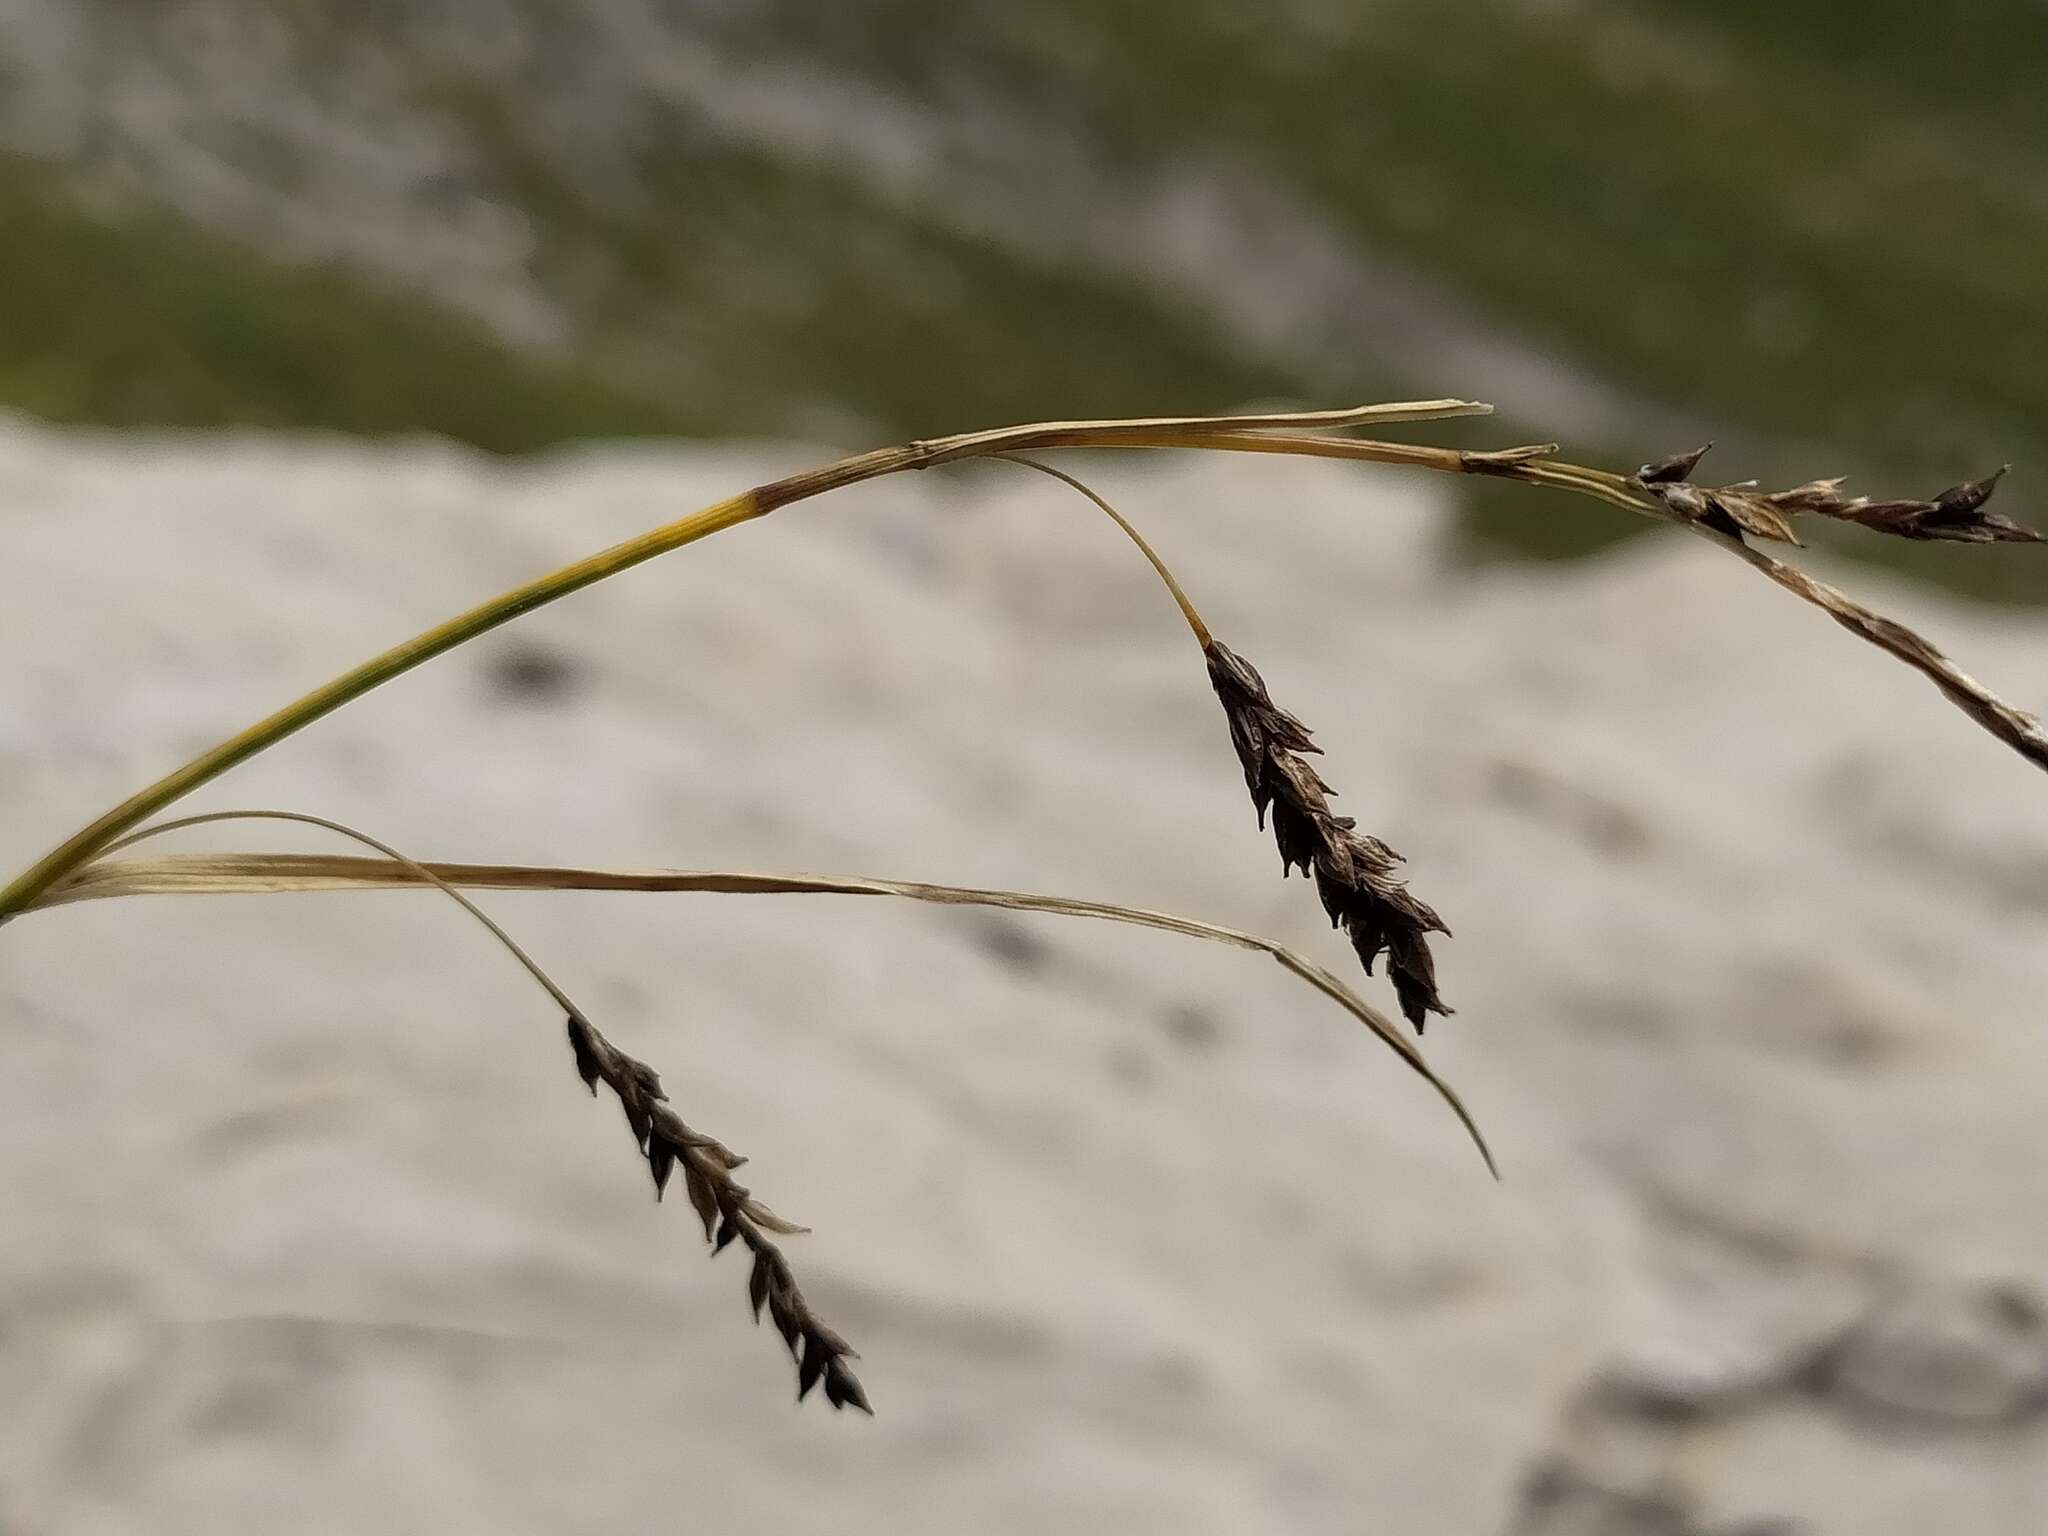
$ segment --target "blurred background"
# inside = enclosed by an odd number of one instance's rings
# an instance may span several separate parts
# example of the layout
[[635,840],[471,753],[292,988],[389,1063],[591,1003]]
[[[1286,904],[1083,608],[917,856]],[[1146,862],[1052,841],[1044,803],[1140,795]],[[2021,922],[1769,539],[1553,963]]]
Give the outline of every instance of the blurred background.
[[[746,1323],[740,1262],[704,1264],[688,1210],[655,1209],[608,1109],[585,1102],[549,1009],[455,915],[416,895],[104,903],[19,921],[0,947],[0,1531],[607,1530],[667,1517],[762,1531],[1360,1531],[1645,1536],[2048,1529],[2047,795],[1930,688],[1708,549],[1570,499],[1325,464],[1077,461],[1162,546],[1211,622],[1321,734],[1345,808],[1397,846],[1453,928],[1431,1057],[1466,1090],[1508,1169],[1496,1188],[1414,1080],[1271,966],[1153,936],[818,898],[505,897],[489,903],[812,1236],[790,1252],[815,1304],[863,1350],[876,1423],[789,1409],[786,1359]],[[1495,418],[1411,430],[1462,447],[1557,439],[1576,460],[1619,468],[1715,438],[1710,473],[1919,496],[2010,461],[2001,509],[2035,524],[2048,469],[2048,11],[2033,0],[1911,5],[1287,0],[1285,4],[710,0],[0,0],[0,861],[17,868],[141,783],[365,654],[550,565],[838,451],[1012,421],[1456,394],[1496,402]],[[793,510],[547,611],[354,707],[194,800],[335,814],[428,857],[857,872],[1043,889],[1190,911],[1349,962],[1255,829],[1201,665],[1150,578],[1084,504],[984,466]],[[1801,559],[1932,638],[2023,708],[2048,703],[2048,572],[2033,549],[1916,548],[1847,529]],[[316,846],[264,827],[213,846]]]

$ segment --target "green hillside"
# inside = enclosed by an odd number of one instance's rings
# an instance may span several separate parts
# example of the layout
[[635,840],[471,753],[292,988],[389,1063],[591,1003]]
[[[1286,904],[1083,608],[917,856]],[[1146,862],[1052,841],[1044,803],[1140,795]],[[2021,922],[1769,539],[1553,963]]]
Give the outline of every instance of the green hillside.
[[320,427],[355,433],[435,432],[497,451],[514,451],[585,435],[674,431],[685,424],[677,412],[578,367],[520,354],[426,299],[404,295],[339,270],[295,268],[199,230],[176,215],[152,213],[111,221],[73,202],[54,173],[25,163],[0,160],[0,403],[55,421],[115,425]]
[[[1158,5],[1148,0],[870,0],[834,8],[778,0],[695,19],[721,56],[852,86],[924,123],[993,124],[1010,135],[1025,190],[1078,156],[1097,169],[1096,243],[1064,242],[1054,219],[1029,242],[970,213],[983,187],[943,178],[889,191],[835,159],[661,115],[621,152],[633,186],[625,196],[530,108],[522,85],[361,11],[307,0],[292,10],[320,60],[390,56],[407,75],[410,107],[469,146],[480,195],[521,212],[534,232],[528,275],[572,320],[564,356],[515,349],[437,300],[350,270],[295,268],[164,213],[89,213],[63,168],[0,165],[0,402],[65,421],[302,424],[365,432],[433,430],[508,452],[595,432],[792,432],[853,442],[1041,416],[1207,408],[1278,396],[1348,401],[1430,385],[1497,399],[1506,420],[1465,440],[1561,432],[1541,395],[1517,394],[1516,376],[1442,379],[1398,337],[1333,349],[1254,344],[1201,296],[1102,254],[1124,214],[1116,191],[1186,166],[1226,166],[1306,211],[1339,247],[1412,275],[1470,331],[1499,336],[1641,411],[1570,445],[1585,457],[1623,462],[1683,445],[1640,437],[1693,422],[1722,440],[1715,464],[1727,476],[1852,472],[1874,489],[1920,494],[2009,459],[2015,502],[2048,488],[2048,116],[2048,12],[2026,0],[1961,0],[1947,7],[1554,4]],[[1472,501],[1474,547],[1568,554],[1623,532],[1600,511],[1504,499],[1497,487]],[[2025,554],[1905,550],[1847,546],[1994,597],[2048,597],[2048,570]],[[540,7],[564,33],[550,47],[573,47],[577,15]],[[1246,296],[1287,274],[1232,273]]]

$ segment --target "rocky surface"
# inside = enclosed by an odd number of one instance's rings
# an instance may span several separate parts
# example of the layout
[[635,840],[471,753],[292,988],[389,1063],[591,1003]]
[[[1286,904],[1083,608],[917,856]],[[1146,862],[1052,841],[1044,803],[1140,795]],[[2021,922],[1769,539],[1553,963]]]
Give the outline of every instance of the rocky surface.
[[[778,1341],[747,1324],[741,1261],[708,1261],[686,1203],[656,1206],[608,1107],[584,1096],[553,1009],[446,903],[418,894],[111,901],[21,919],[0,946],[0,1531],[615,1530],[662,1520],[757,1531],[1480,1532],[1531,1536],[1994,1535],[2032,1528],[2048,1501],[2048,1037],[2048,794],[1925,685],[1703,545],[1660,537],[1574,571],[1458,567],[1434,486],[1322,466],[1179,460],[1089,466],[1175,565],[1216,629],[1318,733],[1345,809],[1408,855],[1416,888],[1451,922],[1430,1056],[1468,1094],[1506,1168],[1494,1186],[1437,1104],[1368,1037],[1268,964],[1153,933],[839,898],[500,896],[486,900],[621,1045],[658,1065],[685,1116],[750,1155],[753,1188],[816,1232],[789,1247],[811,1300],[860,1349],[876,1420],[798,1408]],[[1113,898],[1248,926],[1349,963],[1253,824],[1199,655],[1115,530],[1056,486],[989,468],[890,483],[781,513],[558,606],[355,705],[194,799],[338,815],[423,856],[879,873]],[[0,863],[16,867],[142,781],[362,655],[513,581],[812,457],[797,449],[595,452],[510,468],[445,449],[259,439],[120,440],[0,430]],[[2048,701],[2048,622],[1956,607],[1861,576],[1852,584],[2020,702]],[[264,826],[186,846],[325,846]]]

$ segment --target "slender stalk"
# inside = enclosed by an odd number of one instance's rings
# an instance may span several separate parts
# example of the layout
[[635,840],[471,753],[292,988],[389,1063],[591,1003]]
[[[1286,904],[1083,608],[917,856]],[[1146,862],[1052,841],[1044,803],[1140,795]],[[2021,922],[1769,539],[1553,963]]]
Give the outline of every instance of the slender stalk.
[[68,839],[0,892],[0,922],[15,916],[58,879],[82,865],[116,837],[235,766],[384,683],[523,614],[671,550],[761,514],[752,495],[740,495],[508,591],[360,664],[219,744],[117,806]]
[[[2040,767],[2048,768],[2048,733],[2032,715],[2012,707],[1959,669],[1927,640],[1736,539],[1678,514],[1629,476],[1550,459],[1548,444],[1484,452],[1319,435],[1321,429],[1483,414],[1492,408],[1472,402],[1439,399],[1319,412],[1030,424],[924,440],[866,453],[760,486],[517,587],[372,658],[214,747],[110,810],[0,889],[0,924],[4,924],[118,837],[205,783],[372,689],[512,619],[667,552],[797,501],[900,471],[1053,448],[1178,448],[1347,459],[1506,479],[1585,495],[1637,514],[1677,524],[1719,545],[1850,630],[1925,675],[1976,722]],[[1205,632],[1186,597],[1141,539],[1137,541],[1172,589],[1198,636]],[[1084,487],[1058,471],[1051,471],[1110,509]]]
[[507,931],[435,868],[415,860],[373,836],[338,821],[306,813],[261,809],[224,811],[198,814],[154,825],[111,843],[103,852],[112,853],[168,833],[202,825],[232,821],[265,820],[304,824],[330,831],[383,854],[391,869],[404,875],[404,884],[428,884],[460,906],[493,936],[566,1013],[581,1019],[585,1016],[569,996]]
[[1924,637],[1854,601],[1837,588],[1724,533],[1694,525],[1694,531],[1725,548],[1784,589],[1826,613],[1847,631],[1887,652],[1928,678],[1955,706],[2034,765],[2048,771],[2048,731],[2035,715],[2011,706],[1963,670]]
[[1048,464],[1020,454],[998,455],[999,461],[1014,463],[1037,471],[1062,482],[1090,501],[1119,527],[1150,564],[1175,601],[1199,645],[1206,650],[1212,642],[1212,637],[1205,623],[1175,576],[1150,544],[1135,527],[1104,498],[1079,478]]
[[1482,452],[1280,432],[1181,432],[1149,446],[1193,447],[1363,461],[1504,479],[1585,495],[1636,514],[1683,528],[1741,560],[1786,591],[1829,615],[1841,627],[1922,674],[1978,725],[2036,766],[2048,771],[2048,730],[2035,715],[2014,707],[1956,665],[1937,646],[1908,627],[1871,610],[1834,587],[1709,524],[1682,516],[1651,494],[1633,477],[1544,457],[1549,447]]
[[[737,871],[625,870],[414,861],[392,854],[383,861],[344,856],[227,854],[165,857],[147,860],[100,858],[39,897],[35,910],[76,902],[139,895],[304,892],[404,888],[427,882],[454,895],[453,888],[769,895],[810,894],[887,897],[946,905],[967,905],[1129,924],[1264,954],[1360,1021],[1430,1085],[1460,1121],[1497,1179],[1498,1166],[1470,1111],[1403,1030],[1327,969],[1260,935],[1180,915],[1110,903],[1026,892],[827,874],[780,875]],[[364,836],[320,818],[275,812],[200,815],[162,824],[109,846],[110,855],[157,833],[241,815],[303,821],[331,828],[388,852]],[[507,944],[570,1013],[577,1011],[489,918],[455,895]]]
[[994,454],[1041,448],[1176,446],[1189,434],[1221,437],[1250,428],[1329,428],[1374,422],[1418,421],[1487,413],[1492,407],[1472,401],[1438,400],[1375,405],[1336,411],[1030,424],[926,440],[866,453],[758,487],[512,589],[368,660],[207,751],[108,811],[0,889],[0,924],[26,909],[50,886],[89,860],[115,838],[235,766],[393,678],[526,613],[656,557],[791,503],[888,474]]

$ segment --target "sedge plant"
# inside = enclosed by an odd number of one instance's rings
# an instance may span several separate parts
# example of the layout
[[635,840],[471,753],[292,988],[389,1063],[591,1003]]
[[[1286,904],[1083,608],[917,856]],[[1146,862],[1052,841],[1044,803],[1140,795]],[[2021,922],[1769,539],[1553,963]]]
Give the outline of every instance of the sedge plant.
[[[1159,577],[1198,647],[1260,824],[1270,826],[1285,872],[1302,871],[1369,976],[1383,959],[1398,1010],[1419,1038],[1429,1017],[1451,1012],[1439,993],[1431,939],[1450,931],[1436,911],[1408,887],[1400,854],[1330,806],[1335,792],[1308,760],[1319,752],[1308,726],[1274,700],[1257,668],[1212,633],[1181,581],[1131,522],[1076,475],[1034,455],[1084,449],[1191,450],[1347,459],[1498,479],[1591,497],[1620,510],[1676,525],[1718,547],[1925,677],[1982,728],[2038,766],[2048,769],[2048,737],[2037,718],[2004,702],[1925,639],[1762,547],[1797,544],[1801,518],[1844,520],[1886,537],[1978,543],[2042,541],[2039,533],[1986,508],[2003,470],[1923,500],[1850,497],[1833,478],[1774,492],[1695,479],[1705,448],[1618,472],[1566,463],[1552,443],[1478,452],[1358,436],[1364,428],[1487,413],[1479,402],[1431,399],[1326,411],[1042,423],[960,434],[872,451],[753,488],[507,591],[367,660],[226,739],[109,810],[0,888],[0,924],[64,904],[129,895],[429,887],[463,907],[532,978],[564,1022],[575,1070],[594,1096],[603,1087],[617,1102],[659,1198],[678,1176],[714,1254],[737,1243],[748,1252],[750,1305],[773,1322],[796,1367],[800,1400],[818,1386],[832,1406],[871,1410],[848,1344],[814,1311],[777,1240],[805,1230],[779,1216],[737,1178],[746,1159],[680,1117],[654,1069],[614,1044],[566,991],[466,891],[532,889],[751,894],[826,893],[985,906],[1136,925],[1261,953],[1361,1022],[1443,1097],[1492,1170],[1495,1163],[1474,1119],[1403,1028],[1328,969],[1264,937],[1179,915],[1063,896],[851,876],[543,867],[419,860],[343,822],[295,809],[251,809],[163,819],[183,797],[372,690],[527,613],[645,562],[799,502],[881,476],[973,460],[1007,461],[1063,482],[1115,522]],[[311,825],[368,850],[346,854],[252,852],[196,856],[139,853],[142,844],[192,826],[226,821]]]

